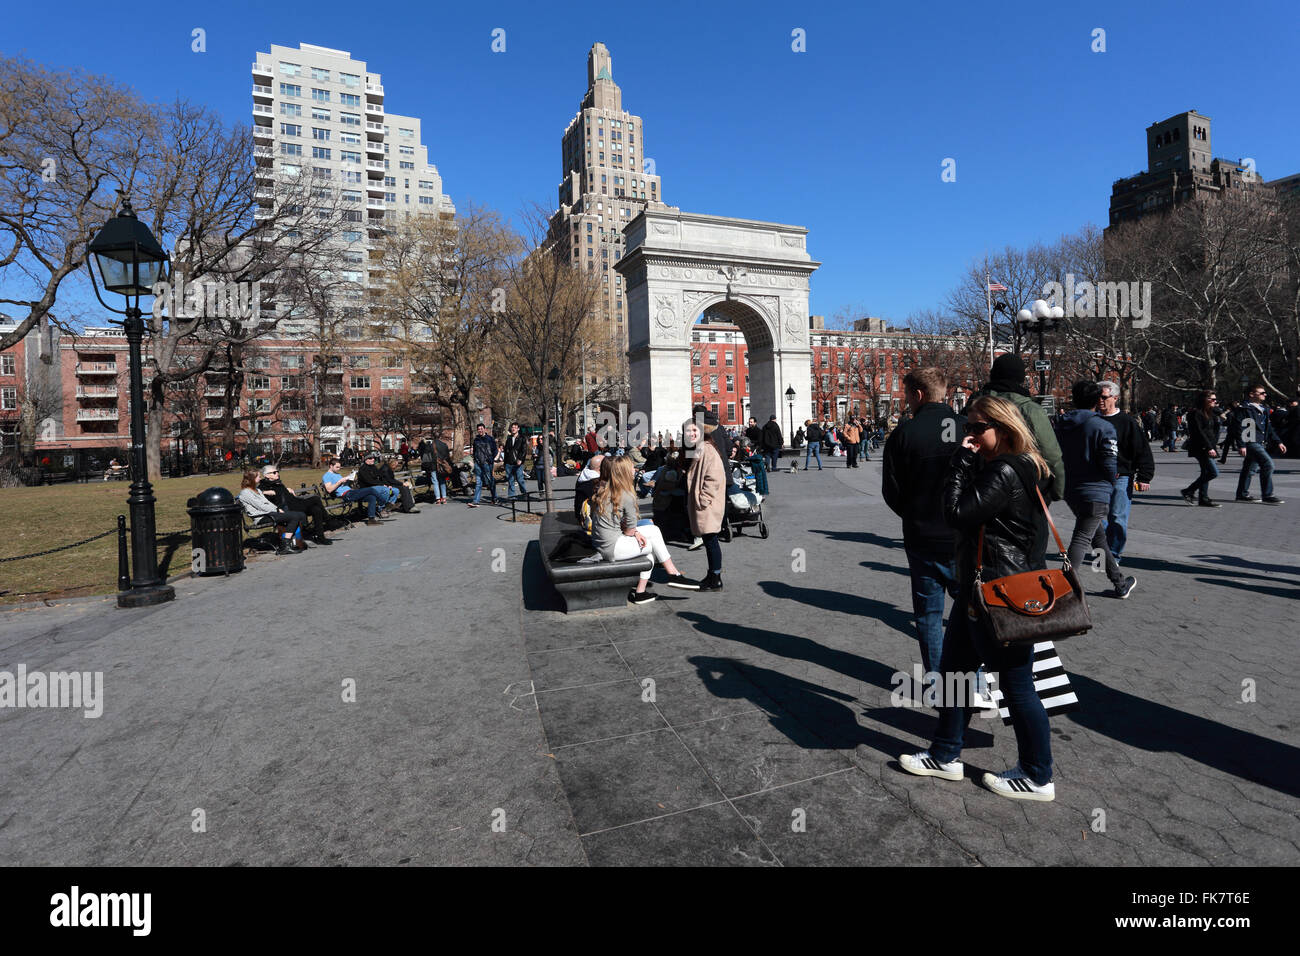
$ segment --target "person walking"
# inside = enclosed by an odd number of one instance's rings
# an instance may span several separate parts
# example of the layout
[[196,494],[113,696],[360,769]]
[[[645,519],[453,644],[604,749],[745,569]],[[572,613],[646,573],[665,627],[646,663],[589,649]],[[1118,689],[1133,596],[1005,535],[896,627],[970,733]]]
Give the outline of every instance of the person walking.
[[[900,756],[900,766],[909,773],[960,782],[965,774],[960,758],[973,709],[968,702],[973,681],[969,676],[981,661],[996,674],[1016,737],[1019,762],[1005,772],[983,774],[983,785],[999,796],[1015,800],[1050,801],[1055,797],[1051,740],[1047,714],[1034,687],[1032,641],[1003,646],[993,640],[982,620],[974,614],[972,601],[977,560],[984,580],[1046,568],[1047,519],[1040,497],[1054,477],[1016,403],[984,394],[969,402],[963,442],[954,454],[942,491],[943,517],[956,534],[957,599],[952,612],[941,665],[945,690],[935,734],[927,751]],[[975,555],[982,534],[984,553]]]
[[769,471],[775,471],[779,466],[779,456],[784,444],[782,432],[776,415],[772,414],[762,430],[762,446],[765,460]]
[[841,431],[841,435],[847,454],[847,468],[858,468],[857,461],[861,436],[859,428],[855,419],[849,419]]
[[1136,585],[1136,578],[1123,576],[1109,546],[1106,531],[1106,521],[1113,491],[1118,480],[1117,438],[1114,428],[1098,413],[1101,403],[1102,389],[1095,381],[1080,380],[1072,386],[1073,409],[1063,417],[1057,432],[1067,475],[1065,501],[1077,519],[1068,551],[1069,562],[1076,568],[1082,568],[1085,553],[1091,548],[1102,552],[1106,572],[1116,598],[1127,599]]
[[[956,593],[955,533],[943,516],[943,489],[953,455],[958,449],[964,420],[946,401],[947,377],[939,368],[923,367],[908,372],[902,381],[911,419],[892,431],[882,453],[882,495],[889,508],[902,519],[903,539],[911,583],[914,617],[926,683],[938,681],[944,646],[943,610],[945,593]],[[982,669],[976,684],[976,706],[993,707]]]
[[977,394],[1004,398],[1015,404],[1029,426],[1043,456],[1053,473],[1051,500],[1060,500],[1065,494],[1066,475],[1061,452],[1052,424],[1042,406],[1031,398],[1025,383],[1026,373],[1023,361],[1016,355],[1007,353],[998,356],[992,364],[989,381]]
[[821,458],[821,451],[824,435],[821,425],[810,419],[805,421],[807,444],[805,455],[805,471],[809,469],[809,463],[812,458],[816,458],[818,465],[818,470],[823,470]]
[[1267,450],[1271,443],[1277,443],[1279,452],[1285,456],[1287,448],[1274,427],[1270,413],[1265,404],[1267,392],[1262,384],[1252,386],[1237,414],[1229,419],[1227,444],[1238,449],[1243,461],[1236,492],[1236,502],[1255,502],[1255,498],[1249,494],[1251,477],[1258,468],[1260,476],[1260,490],[1263,503],[1277,505],[1285,503],[1274,494],[1273,481],[1274,462]]
[[485,483],[490,488],[491,504],[498,505],[493,468],[499,449],[494,437],[488,433],[484,423],[479,423],[476,428],[477,433],[473,441],[473,460],[475,476],[475,489],[472,501],[468,502],[468,507],[477,508],[481,500],[481,494]]
[[870,461],[869,446],[869,425],[865,417],[859,417],[857,421],[860,434],[859,449],[859,461]]
[[517,482],[519,494],[527,496],[524,472],[524,463],[527,456],[528,446],[527,440],[522,434],[518,422],[511,422],[503,447],[503,454],[507,485],[507,500],[513,500],[515,496],[514,487]]
[[449,448],[436,434],[432,434],[419,445],[419,454],[422,467],[426,474],[435,505],[444,505],[447,500],[447,479],[452,471],[452,462]]
[[1197,393],[1194,404],[1187,417],[1188,438],[1187,443],[1187,454],[1196,460],[1200,469],[1198,478],[1189,486],[1179,493],[1189,505],[1197,504],[1204,507],[1221,507],[1209,495],[1209,484],[1219,476],[1217,441],[1217,398],[1214,390],[1207,389]]
[[1134,489],[1140,492],[1148,491],[1155,471],[1154,460],[1145,430],[1141,423],[1119,409],[1119,386],[1116,382],[1102,381],[1096,384],[1103,390],[1098,413],[1114,428],[1117,439],[1117,476],[1109,503],[1105,530],[1111,553],[1118,565],[1126,545]]
[[718,538],[724,514],[727,479],[726,467],[715,446],[709,439],[709,433],[715,426],[705,424],[703,432],[693,419],[683,424],[683,446],[693,459],[687,474],[685,504],[691,531],[702,540],[708,559],[708,573],[699,583],[699,591],[722,591],[722,553]]

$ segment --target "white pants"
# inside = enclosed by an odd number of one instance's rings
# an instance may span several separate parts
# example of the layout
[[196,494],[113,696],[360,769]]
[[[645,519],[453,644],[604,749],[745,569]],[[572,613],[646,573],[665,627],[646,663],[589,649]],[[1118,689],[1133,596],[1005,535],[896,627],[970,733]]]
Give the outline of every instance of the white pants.
[[[637,545],[636,538],[625,534],[621,535],[615,545],[613,555],[615,560],[623,560],[640,555],[651,555],[653,560],[661,564],[669,560],[669,554],[659,529],[652,524],[638,526],[637,530],[647,542],[643,548]],[[652,571],[646,570],[639,574],[640,580],[649,580]]]

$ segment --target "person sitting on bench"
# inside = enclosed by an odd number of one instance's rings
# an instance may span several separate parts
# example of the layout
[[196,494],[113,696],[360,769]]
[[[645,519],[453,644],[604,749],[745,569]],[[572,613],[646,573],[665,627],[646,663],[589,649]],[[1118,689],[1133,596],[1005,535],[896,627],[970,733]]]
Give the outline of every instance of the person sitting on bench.
[[574,491],[574,513],[581,523],[582,504],[592,497],[601,479],[603,463],[606,456],[599,454],[592,456],[580,472]]
[[381,495],[381,499],[386,507],[398,501],[399,496],[397,487],[385,480],[378,464],[379,457],[377,452],[370,450],[363,453],[363,463],[360,468],[356,470],[357,482],[363,488],[372,488]]
[[382,509],[387,498],[374,488],[353,488],[347,483],[356,480],[356,471],[345,477],[340,472],[342,465],[341,459],[335,456],[330,463],[330,470],[323,474],[322,482],[328,494],[334,495],[348,502],[366,501],[368,526],[380,524],[375,514],[377,507]]
[[401,504],[399,510],[405,514],[418,514],[419,510],[414,507],[415,503],[411,481],[396,477],[393,465],[396,459],[390,457],[379,464],[379,472],[383,480],[389,487],[397,490]]
[[263,467],[257,489],[278,507],[287,511],[304,513],[310,519],[310,539],[318,544],[328,546],[333,543],[325,534],[327,516],[322,502],[317,495],[296,496],[290,492],[280,479],[278,465],[268,465]]
[[249,470],[244,473],[238,498],[246,513],[256,521],[265,518],[268,522],[283,530],[281,539],[278,540],[276,551],[279,554],[297,553],[306,549],[305,544],[296,543],[294,535],[295,531],[306,524],[306,515],[301,512],[280,510],[257,489],[259,475],[257,471]]

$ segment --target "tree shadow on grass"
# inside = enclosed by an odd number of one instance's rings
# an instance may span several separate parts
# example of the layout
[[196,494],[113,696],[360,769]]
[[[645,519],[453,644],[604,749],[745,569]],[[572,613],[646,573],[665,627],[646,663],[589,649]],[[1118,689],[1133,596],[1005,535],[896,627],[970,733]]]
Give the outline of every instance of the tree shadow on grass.
[[1083,706],[1067,715],[1072,722],[1132,747],[1153,752],[1177,753],[1206,766],[1294,797],[1300,797],[1300,748],[1266,738],[1115,689],[1084,676],[1072,674],[1070,679]]

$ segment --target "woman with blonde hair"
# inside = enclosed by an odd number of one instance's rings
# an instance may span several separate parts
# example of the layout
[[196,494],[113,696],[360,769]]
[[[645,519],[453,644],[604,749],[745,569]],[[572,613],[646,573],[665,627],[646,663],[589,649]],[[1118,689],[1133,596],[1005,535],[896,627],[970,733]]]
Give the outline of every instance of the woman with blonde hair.
[[1048,718],[1034,687],[1032,641],[1002,647],[993,640],[973,609],[977,542],[983,540],[982,579],[987,580],[1046,567],[1048,524],[1041,491],[1050,487],[1052,472],[1015,404],[986,394],[975,399],[967,407],[966,437],[954,454],[942,494],[944,518],[956,532],[956,562],[959,591],[950,619],[941,665],[945,697],[939,709],[939,728],[928,750],[899,757],[902,768],[913,774],[961,781],[965,769],[959,759],[973,707],[969,706],[972,681],[962,675],[973,675],[981,661],[997,675],[1017,739],[1019,763],[1000,774],[984,773],[983,784],[999,796],[1021,800],[1048,801],[1055,799]]
[[[681,575],[671,559],[661,533],[653,523],[639,525],[639,511],[634,486],[635,470],[629,458],[606,456],[601,464],[600,481],[590,500],[593,545],[604,561],[617,561],[648,554],[666,570],[670,586],[694,589],[694,583]],[[640,572],[638,586],[627,595],[632,604],[650,603],[656,596],[647,590],[651,571]]]

